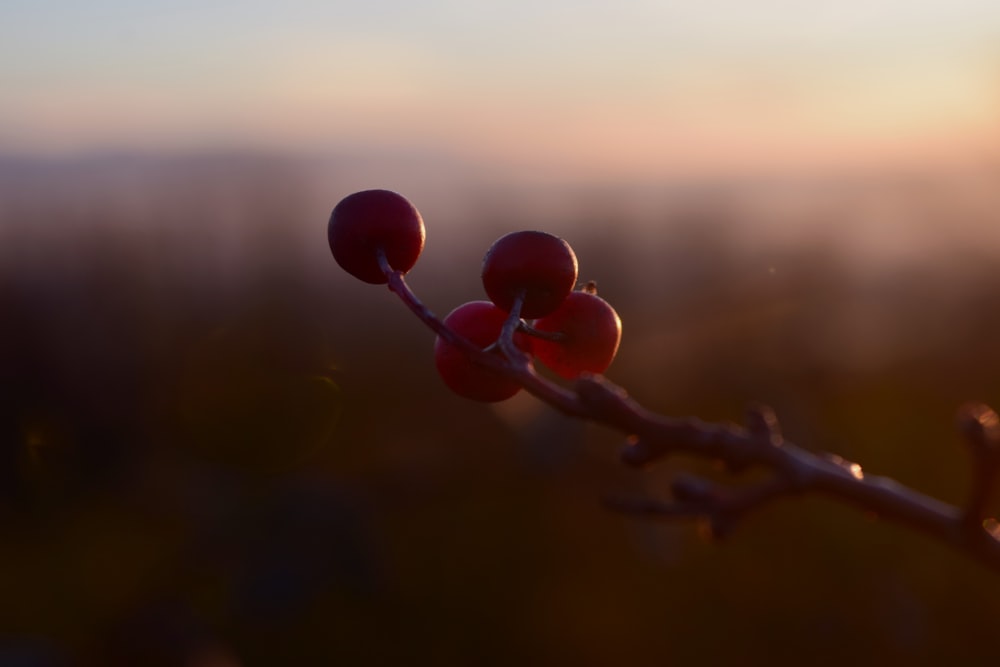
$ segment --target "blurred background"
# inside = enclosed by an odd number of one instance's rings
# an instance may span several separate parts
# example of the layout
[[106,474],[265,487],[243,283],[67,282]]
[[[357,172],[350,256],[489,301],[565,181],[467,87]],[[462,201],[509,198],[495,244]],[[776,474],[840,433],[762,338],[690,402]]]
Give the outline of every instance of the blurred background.
[[536,227],[563,236],[624,321],[623,348],[607,375],[648,407],[669,414],[737,422],[750,401],[774,405],[789,438],[810,449],[830,451],[952,503],[963,501],[970,469],[953,425],[957,408],[971,399],[1000,404],[1000,4],[985,1],[703,2],[307,2],[11,0],[0,12],[0,665],[184,665],[201,667],[338,664],[885,664],[995,664],[1000,591],[997,575],[929,540],[823,499],[793,499],[755,514],[724,545],[706,543],[694,525],[667,525],[610,514],[600,503],[609,495],[662,496],[673,473],[714,468],[682,459],[636,473],[617,463],[621,435],[560,417],[528,396],[490,407],[450,396],[432,369],[432,337],[385,288],[354,282],[330,258],[324,231],[332,205],[354,190],[381,186],[402,192],[424,213],[428,246],[408,281],[438,314],[482,295],[478,264],[491,241],[509,231]]

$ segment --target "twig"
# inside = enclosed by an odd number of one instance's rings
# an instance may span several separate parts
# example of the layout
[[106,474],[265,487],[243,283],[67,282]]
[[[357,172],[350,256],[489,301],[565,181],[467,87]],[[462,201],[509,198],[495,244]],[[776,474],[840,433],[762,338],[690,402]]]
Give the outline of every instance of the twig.
[[642,467],[677,453],[723,462],[732,474],[754,466],[768,470],[771,476],[758,484],[732,488],[694,476],[680,476],[671,483],[673,503],[646,499],[617,499],[606,502],[612,509],[628,514],[666,519],[699,518],[707,520],[713,537],[727,537],[745,514],[779,498],[809,493],[826,495],[881,518],[903,524],[976,559],[1000,573],[1000,524],[986,513],[1000,470],[1000,417],[986,405],[969,405],[960,412],[960,427],[971,450],[973,481],[967,502],[959,508],[902,485],[891,478],[864,474],[860,465],[833,455],[816,455],[784,439],[777,418],[769,408],[757,405],[748,411],[744,426],[713,424],[693,418],[675,418],[651,412],[629,397],[624,389],[599,375],[583,375],[568,389],[536,373],[529,358],[514,344],[514,332],[530,330],[520,317],[521,297],[516,302],[496,344],[504,356],[488,353],[452,331],[423,304],[408,287],[401,272],[392,270],[380,253],[380,262],[391,290],[437,335],[460,347],[474,361],[517,380],[530,393],[565,414],[608,426],[628,436],[620,458],[626,465]]

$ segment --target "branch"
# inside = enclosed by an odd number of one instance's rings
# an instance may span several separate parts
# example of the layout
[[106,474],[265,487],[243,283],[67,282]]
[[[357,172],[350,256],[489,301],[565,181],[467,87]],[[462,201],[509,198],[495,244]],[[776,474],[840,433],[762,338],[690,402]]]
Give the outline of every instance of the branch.
[[558,385],[535,372],[531,360],[512,341],[515,331],[531,331],[521,318],[518,298],[496,344],[503,356],[483,350],[452,331],[417,298],[406,283],[403,272],[393,270],[380,252],[379,262],[388,280],[388,287],[436,334],[464,350],[472,360],[518,381],[524,389],[566,415],[605,425],[628,436],[620,458],[627,466],[642,467],[679,453],[724,463],[728,471],[735,474],[752,466],[769,470],[769,477],[756,485],[731,487],[693,476],[680,476],[670,485],[674,501],[665,503],[649,499],[620,499],[607,501],[610,508],[627,514],[668,519],[703,518],[715,538],[728,536],[744,515],[776,499],[808,493],[825,495],[884,519],[899,523],[948,545],[1000,573],[1000,523],[986,514],[1000,470],[1000,417],[986,405],[963,407],[958,423],[971,452],[973,480],[968,499],[962,507],[953,506],[898,483],[891,478],[864,474],[860,465],[829,454],[814,454],[784,439],[777,418],[769,408],[758,406],[749,409],[743,426],[712,424],[693,418],[675,418],[651,412],[629,397],[624,389],[599,375],[583,375],[570,387]]

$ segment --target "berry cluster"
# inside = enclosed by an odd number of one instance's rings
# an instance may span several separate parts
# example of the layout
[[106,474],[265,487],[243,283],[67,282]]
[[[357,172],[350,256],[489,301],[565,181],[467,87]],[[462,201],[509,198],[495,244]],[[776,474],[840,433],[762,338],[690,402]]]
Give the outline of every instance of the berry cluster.
[[[434,350],[435,367],[445,384],[457,394],[477,401],[494,402],[510,398],[522,388],[523,372],[533,373],[532,361],[536,359],[562,378],[573,379],[584,373],[602,374],[614,359],[621,339],[621,321],[614,308],[598,296],[592,283],[577,291],[578,265],[574,251],[565,240],[541,231],[521,231],[508,234],[495,241],[484,257],[481,278],[488,298],[459,305],[440,322],[412,297],[408,305],[438,333]],[[423,248],[425,235],[423,220],[414,206],[400,194],[385,190],[367,190],[347,196],[333,210],[328,227],[328,240],[335,260],[344,270],[367,283],[393,285],[394,276],[400,280],[415,264]]]

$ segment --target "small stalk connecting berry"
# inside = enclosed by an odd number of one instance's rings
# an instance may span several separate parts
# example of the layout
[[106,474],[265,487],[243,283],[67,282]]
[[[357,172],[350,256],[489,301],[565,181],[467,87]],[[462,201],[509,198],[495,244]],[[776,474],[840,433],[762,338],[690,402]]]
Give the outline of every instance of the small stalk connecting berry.
[[[742,426],[705,423],[695,418],[677,418],[650,412],[602,375],[616,356],[621,338],[621,318],[591,283],[574,291],[578,275],[577,257],[567,241],[541,231],[514,232],[498,239],[484,257],[481,277],[488,299],[458,305],[443,321],[422,303],[406,283],[405,275],[415,265],[424,245],[424,223],[416,208],[400,195],[386,190],[370,190],[348,196],[335,207],[328,224],[328,240],[335,260],[347,272],[368,283],[385,284],[435,333],[434,364],[445,385],[462,397],[483,402],[503,401],[524,390],[565,414],[604,425],[627,436],[621,457],[624,464],[640,467],[680,454],[721,462],[734,480],[724,483],[692,475],[678,475],[671,485],[672,501],[662,502],[644,498],[608,498],[606,506],[622,513],[666,520],[701,519],[715,538],[727,537],[745,515],[776,500],[811,493],[828,497],[906,526],[952,547],[1000,573],[1000,523],[988,512],[1000,471],[1000,416],[984,404],[972,404],[959,411],[960,430],[971,452],[972,487],[963,506],[950,505],[885,477],[863,473],[861,466],[831,454],[811,452],[784,439],[774,412],[764,406],[749,408]],[[756,467],[768,473],[756,481],[739,483],[736,479],[745,469]],[[551,379],[536,369],[536,361],[559,378]]]

